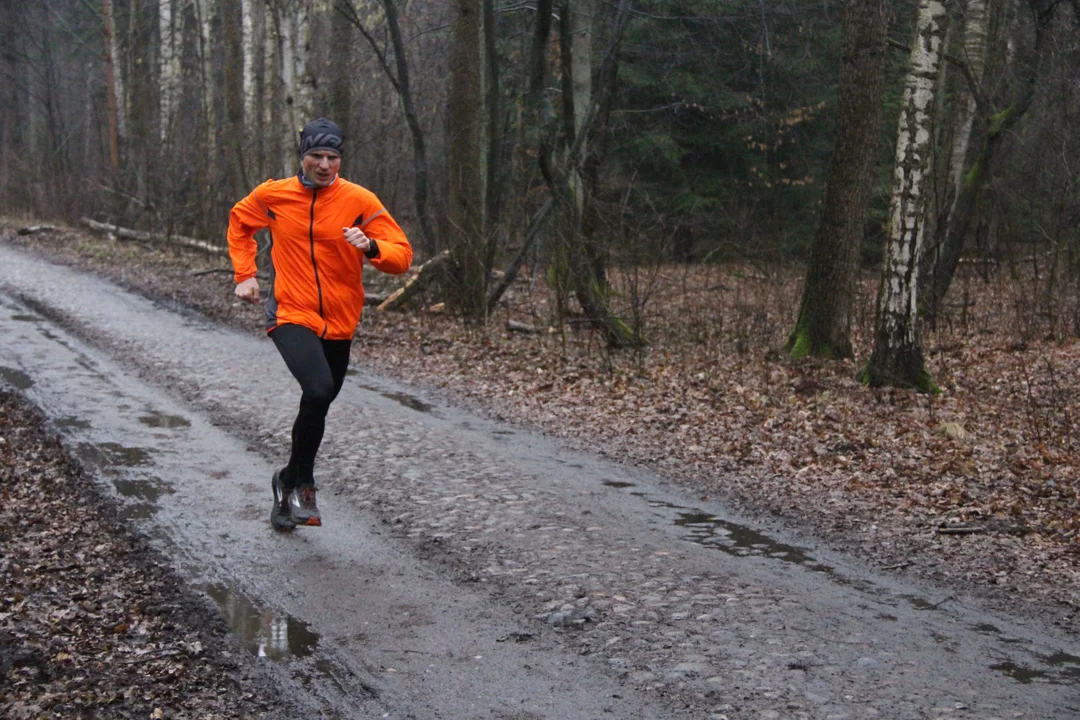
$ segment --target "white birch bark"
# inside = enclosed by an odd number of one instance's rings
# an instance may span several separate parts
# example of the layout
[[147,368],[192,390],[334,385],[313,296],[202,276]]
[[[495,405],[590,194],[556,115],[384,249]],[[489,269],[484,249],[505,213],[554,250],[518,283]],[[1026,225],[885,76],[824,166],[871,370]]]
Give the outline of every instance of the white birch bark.
[[874,378],[889,377],[889,382],[910,383],[914,378],[903,376],[914,357],[922,372],[922,355],[918,334],[917,291],[917,273],[925,226],[925,193],[932,135],[932,113],[940,65],[943,55],[943,40],[948,18],[943,0],[920,0],[916,35],[910,56],[910,67],[905,83],[897,142],[893,190],[890,204],[887,248],[878,308],[878,324],[874,351],[869,370],[871,384],[881,384]]
[[279,67],[282,89],[282,95],[285,104],[282,115],[283,125],[282,131],[281,162],[285,172],[296,166],[297,133],[300,128],[296,111],[296,98],[297,92],[295,52],[296,46],[296,13],[292,4],[287,4],[282,8],[279,23]]
[[181,57],[178,37],[182,21],[183,3],[174,8],[174,0],[160,0],[159,5],[159,139],[164,144],[168,139],[178,104],[181,79]]
[[255,135],[257,107],[256,65],[260,54],[259,42],[264,38],[263,33],[258,32],[258,25],[254,0],[241,0],[241,15],[243,71],[244,118],[245,135],[249,138]]
[[281,155],[277,152],[279,135],[277,122],[280,105],[277,99],[281,84],[281,45],[280,36],[281,32],[280,13],[267,7],[264,17],[266,36],[263,47],[263,79],[262,83],[260,140],[263,146],[262,156],[262,176],[269,175],[277,177],[281,175],[281,168],[277,167]]
[[216,0],[197,0],[198,21],[200,36],[201,85],[207,147],[209,158],[215,158],[217,153],[217,120],[214,99],[213,65],[212,60],[213,51],[212,22],[216,7]]
[[122,66],[119,43],[117,36],[113,3],[108,1],[103,7],[109,57],[115,103],[116,141],[119,148],[123,148],[126,144],[127,130],[127,95],[123,75],[121,71]]
[[293,105],[296,117],[295,131],[312,119],[314,91],[314,84],[310,60],[310,49],[312,45],[312,33],[315,26],[314,15],[322,10],[323,6],[321,2],[299,0],[296,4],[293,43],[294,41],[293,53],[295,92]]

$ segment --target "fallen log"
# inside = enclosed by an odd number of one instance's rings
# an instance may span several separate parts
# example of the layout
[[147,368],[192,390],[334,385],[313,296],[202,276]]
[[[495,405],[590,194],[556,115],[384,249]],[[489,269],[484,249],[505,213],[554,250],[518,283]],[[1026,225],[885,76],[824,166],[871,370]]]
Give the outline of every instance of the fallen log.
[[57,227],[50,225],[34,225],[30,226],[22,227],[17,230],[17,234],[22,235],[29,235],[45,231],[55,231]]
[[91,229],[99,232],[112,233],[118,238],[143,242],[173,243],[186,247],[199,250],[213,254],[227,254],[227,249],[223,247],[214,245],[200,239],[177,235],[168,236],[130,229],[95,221],[89,218],[81,217],[80,222]]
[[984,532],[984,528],[981,526],[940,526],[936,528],[936,534],[949,535],[965,535],[978,534]]
[[513,332],[517,332],[529,334],[535,334],[543,332],[541,329],[533,325],[510,319],[507,322],[507,330]]
[[416,275],[407,282],[400,288],[390,294],[388,298],[376,307],[376,311],[381,313],[399,308],[435,281],[443,272],[450,256],[449,250],[445,250],[440,253],[420,266]]

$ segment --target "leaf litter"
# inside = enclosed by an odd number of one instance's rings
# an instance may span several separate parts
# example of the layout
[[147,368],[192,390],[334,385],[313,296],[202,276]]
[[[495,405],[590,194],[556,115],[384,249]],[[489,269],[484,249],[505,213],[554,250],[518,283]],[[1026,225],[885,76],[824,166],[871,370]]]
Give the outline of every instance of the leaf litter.
[[64,717],[148,718],[189,718],[197,720],[275,716],[286,706],[264,671],[243,659],[243,653],[228,636],[225,621],[177,577],[167,561],[123,525],[116,507],[66,455],[60,438],[48,428],[41,413],[19,396],[0,388],[0,717],[29,720]]

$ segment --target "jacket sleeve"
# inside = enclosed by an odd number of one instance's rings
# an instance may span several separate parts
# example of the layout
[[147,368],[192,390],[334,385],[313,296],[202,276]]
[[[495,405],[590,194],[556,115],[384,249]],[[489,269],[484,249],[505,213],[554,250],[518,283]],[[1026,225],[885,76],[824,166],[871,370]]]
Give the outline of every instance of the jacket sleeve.
[[269,226],[269,218],[258,196],[261,187],[257,187],[247,196],[235,204],[230,213],[227,237],[230,257],[234,268],[234,279],[237,284],[256,275],[256,263],[257,245],[254,236],[257,231]]
[[375,258],[369,258],[370,263],[379,271],[390,274],[402,274],[408,270],[412,261],[412,248],[401,228],[376,198],[374,202],[374,210],[360,226],[364,233],[375,240],[379,251]]

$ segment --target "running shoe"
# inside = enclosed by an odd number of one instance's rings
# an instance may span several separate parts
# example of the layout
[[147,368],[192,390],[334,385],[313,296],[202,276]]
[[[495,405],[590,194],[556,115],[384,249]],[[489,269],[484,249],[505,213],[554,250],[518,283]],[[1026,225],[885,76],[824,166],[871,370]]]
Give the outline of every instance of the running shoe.
[[312,484],[308,483],[297,486],[288,496],[289,506],[292,521],[297,525],[316,526],[321,526],[321,517],[316,502],[316,487]]
[[285,491],[281,477],[283,470],[278,470],[273,475],[272,486],[274,501],[271,513],[271,524],[277,531],[292,531],[296,525],[292,518],[289,507],[288,500],[289,493]]

